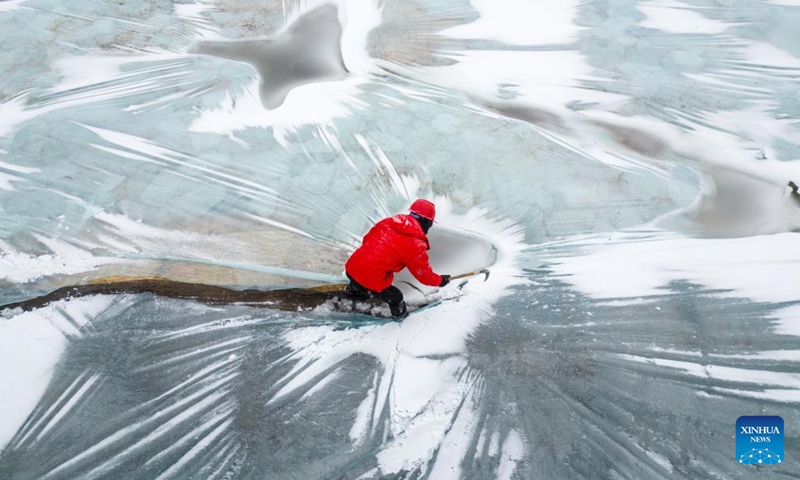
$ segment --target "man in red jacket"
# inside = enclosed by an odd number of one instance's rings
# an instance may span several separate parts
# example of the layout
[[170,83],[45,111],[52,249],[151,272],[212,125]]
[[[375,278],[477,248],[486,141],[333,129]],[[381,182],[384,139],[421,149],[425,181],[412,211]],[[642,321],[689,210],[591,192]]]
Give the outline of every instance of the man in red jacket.
[[355,297],[367,298],[372,297],[387,302],[394,317],[406,316],[406,308],[402,292],[392,285],[394,274],[407,267],[414,277],[425,285],[442,287],[449,283],[451,275],[437,275],[430,266],[427,251],[430,247],[426,234],[433,223],[435,216],[435,205],[427,200],[418,199],[411,205],[409,214],[400,214],[381,220],[364,236],[361,246],[351,256],[346,263],[345,269],[350,282],[346,291]]

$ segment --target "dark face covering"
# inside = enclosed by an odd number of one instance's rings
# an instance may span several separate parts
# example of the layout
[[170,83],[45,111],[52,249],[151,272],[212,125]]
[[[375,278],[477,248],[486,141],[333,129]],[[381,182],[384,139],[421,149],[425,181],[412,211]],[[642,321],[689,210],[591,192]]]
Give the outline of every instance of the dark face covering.
[[424,233],[427,235],[427,234],[433,223],[433,221],[429,219],[425,218],[414,213],[410,214],[414,218],[419,222]]

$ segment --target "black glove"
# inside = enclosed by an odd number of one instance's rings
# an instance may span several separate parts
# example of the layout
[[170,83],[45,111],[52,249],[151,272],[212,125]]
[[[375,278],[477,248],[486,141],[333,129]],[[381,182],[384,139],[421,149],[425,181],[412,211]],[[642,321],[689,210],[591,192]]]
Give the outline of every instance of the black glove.
[[451,276],[449,275],[441,275],[442,279],[441,284],[440,282],[440,287],[443,287],[447,285],[450,281]]

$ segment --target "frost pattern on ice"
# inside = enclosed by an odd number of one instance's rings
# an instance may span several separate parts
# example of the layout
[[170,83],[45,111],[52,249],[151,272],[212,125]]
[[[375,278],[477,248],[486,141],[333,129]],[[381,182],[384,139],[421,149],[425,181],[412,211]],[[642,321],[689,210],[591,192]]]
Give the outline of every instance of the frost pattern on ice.
[[[398,324],[364,321],[328,311],[290,314],[232,306],[208,306],[141,295],[63,301],[36,312],[4,311],[0,317],[0,386],[19,395],[0,397],[0,470],[24,478],[123,478],[134,473],[154,478],[662,478],[734,478],[742,472],[724,441],[732,417],[764,408],[798,423],[800,344],[796,269],[800,198],[786,186],[799,178],[797,1],[727,2],[724,8],[706,0],[377,2],[372,0],[302,1],[72,2],[0,0],[0,67],[0,301],[16,301],[66,285],[114,275],[152,276],[239,287],[279,287],[343,281],[343,262],[372,223],[404,209],[418,195],[436,200],[441,216],[431,234],[434,269],[453,274],[495,263],[489,283],[471,279],[457,296],[399,282],[410,301],[437,294],[445,301]],[[278,108],[264,108],[254,67],[226,58],[188,53],[196,43],[272,38],[325,2],[335,4],[346,76],[291,87]]]

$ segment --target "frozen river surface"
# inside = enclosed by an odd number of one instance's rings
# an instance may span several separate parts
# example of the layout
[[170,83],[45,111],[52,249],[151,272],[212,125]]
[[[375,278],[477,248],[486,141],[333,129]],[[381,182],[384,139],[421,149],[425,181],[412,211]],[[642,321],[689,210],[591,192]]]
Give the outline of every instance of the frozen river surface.
[[[422,196],[436,201],[439,214],[431,233],[433,267],[445,274],[490,266],[491,277],[421,292],[445,300],[400,322],[356,322],[360,317],[326,310],[292,312],[128,294],[65,299],[29,312],[6,309],[0,317],[0,477],[18,479],[665,479],[800,478],[800,198],[786,184],[800,180],[800,4],[795,0],[550,0],[341,0],[330,2],[287,0],[112,1],[0,0],[0,305],[28,299],[60,287],[122,277],[154,277],[238,288],[302,287],[341,281],[343,264],[370,225]],[[778,415],[785,421],[785,453],[780,465],[742,466],[735,457],[735,421],[742,415]]]

